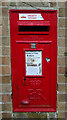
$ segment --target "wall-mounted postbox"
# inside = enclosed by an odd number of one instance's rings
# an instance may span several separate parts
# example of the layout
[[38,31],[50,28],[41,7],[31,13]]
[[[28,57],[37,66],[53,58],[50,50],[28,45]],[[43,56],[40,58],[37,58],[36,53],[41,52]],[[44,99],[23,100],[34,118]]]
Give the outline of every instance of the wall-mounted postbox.
[[11,48],[11,63],[12,79],[12,83],[13,101],[13,111],[16,112],[55,112],[56,110],[56,106],[57,94],[56,96],[57,90],[57,11],[55,10],[14,10],[10,10],[10,30]]

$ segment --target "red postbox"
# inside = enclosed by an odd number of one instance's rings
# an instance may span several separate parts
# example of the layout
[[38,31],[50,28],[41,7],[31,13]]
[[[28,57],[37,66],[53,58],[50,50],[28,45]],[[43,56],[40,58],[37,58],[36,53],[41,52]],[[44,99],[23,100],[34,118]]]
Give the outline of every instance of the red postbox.
[[55,112],[56,110],[57,92],[57,11],[55,10],[10,10],[10,30],[11,48],[11,65],[12,79],[12,83],[13,101],[13,111],[16,112]]

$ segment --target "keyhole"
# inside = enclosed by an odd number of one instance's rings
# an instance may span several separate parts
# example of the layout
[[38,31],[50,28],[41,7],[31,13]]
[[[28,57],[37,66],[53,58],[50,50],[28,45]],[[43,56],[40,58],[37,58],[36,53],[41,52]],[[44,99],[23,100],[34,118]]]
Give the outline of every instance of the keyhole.
[[26,81],[26,77],[24,77],[24,83]]

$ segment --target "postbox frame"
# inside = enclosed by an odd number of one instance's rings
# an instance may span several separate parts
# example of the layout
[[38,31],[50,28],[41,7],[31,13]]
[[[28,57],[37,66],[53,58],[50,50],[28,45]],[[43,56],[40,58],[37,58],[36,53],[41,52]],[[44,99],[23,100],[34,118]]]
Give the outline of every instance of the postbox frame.
[[[32,108],[34,109],[30,108],[25,108],[27,109],[22,108],[18,108],[17,101],[18,103],[18,99],[17,95],[18,97],[17,93],[18,87],[18,82],[16,72],[17,72],[16,70],[14,74],[14,72],[16,65],[15,67],[15,62],[12,61],[16,60],[16,56],[14,56],[13,52],[14,50],[14,46],[15,48],[15,52],[14,53],[16,53],[16,46],[21,43],[23,43],[25,42],[23,41],[19,40],[18,42],[17,38],[15,42],[13,42],[14,37],[11,35],[13,35],[12,26],[11,20],[12,21],[11,15],[16,12],[17,13],[23,13],[21,12],[26,13],[39,13],[50,12],[54,13],[55,11],[56,15],[56,21],[55,26],[56,24],[56,30],[55,31],[56,37],[55,38],[57,42],[57,10],[11,10],[9,11],[10,15],[10,30],[11,44],[11,66],[12,80],[12,85],[13,99],[13,112],[37,112],[35,111],[40,112],[56,112],[57,97],[57,43],[56,41],[55,50],[56,54],[54,55],[56,55],[55,60],[56,58],[55,69],[55,83],[53,88],[55,89],[54,92],[55,93],[52,93],[51,92],[51,97],[52,95],[55,94],[54,100],[54,102],[52,96],[51,98],[51,102],[52,100],[53,102],[52,106],[50,107],[46,107],[46,106],[43,108]],[[50,39],[49,41],[47,40],[43,41],[36,41],[36,43],[40,43],[51,44],[52,47],[52,42]],[[35,41],[27,41],[29,40],[25,41],[26,43],[30,44],[28,43],[35,43]],[[31,35],[31,32],[28,32],[29,35]],[[27,34],[26,32],[22,34]],[[18,32],[17,30],[17,34],[19,35]],[[38,34],[40,33],[35,33]],[[42,32],[41,34],[43,35]],[[23,33],[19,33],[21,34]],[[33,34],[35,34],[34,32]],[[28,75],[27,77],[29,77]],[[35,77],[34,75],[33,77]],[[43,67],[42,68],[43,70]]]

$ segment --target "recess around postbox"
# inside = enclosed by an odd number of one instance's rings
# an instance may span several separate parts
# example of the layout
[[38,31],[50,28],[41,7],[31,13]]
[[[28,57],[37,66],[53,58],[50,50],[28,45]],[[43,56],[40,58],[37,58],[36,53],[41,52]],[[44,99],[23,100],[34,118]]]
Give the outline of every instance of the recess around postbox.
[[56,111],[57,93],[57,11],[55,10],[10,10],[10,31],[11,51],[11,67],[12,81],[12,85],[13,103],[13,112],[54,112]]

